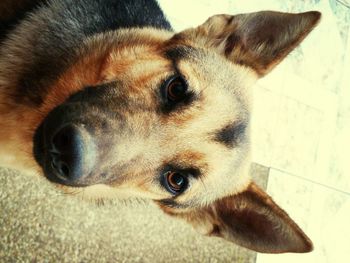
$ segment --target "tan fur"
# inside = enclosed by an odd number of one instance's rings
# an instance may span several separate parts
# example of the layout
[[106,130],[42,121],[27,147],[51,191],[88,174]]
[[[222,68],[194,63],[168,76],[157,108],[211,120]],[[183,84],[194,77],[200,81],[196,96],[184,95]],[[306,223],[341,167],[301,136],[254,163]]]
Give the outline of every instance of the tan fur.
[[[113,99],[133,105],[125,108],[113,103],[112,112],[123,117],[126,121],[105,119],[109,136],[99,125],[104,116],[96,115],[96,109],[90,109],[89,113],[95,120],[95,135],[99,143],[109,147],[99,149],[98,155],[101,161],[91,177],[97,178],[104,174],[113,179],[107,184],[97,184],[82,188],[60,186],[64,191],[78,193],[88,198],[102,198],[132,195],[155,200],[166,213],[183,218],[207,234],[217,235],[259,251],[268,252],[304,252],[311,249],[311,243],[291,219],[264,193],[250,182],[248,174],[250,163],[249,114],[251,110],[251,87],[259,77],[267,73],[298,44],[313,27],[318,19],[314,14],[302,16],[299,28],[293,24],[295,34],[287,36],[276,36],[278,43],[271,47],[267,45],[266,38],[259,43],[245,41],[244,29],[255,14],[245,16],[214,16],[201,26],[177,34],[149,28],[137,29],[126,29],[101,34],[90,38],[81,46],[79,60],[60,75],[57,81],[51,83],[44,102],[38,107],[28,104],[25,97],[20,104],[14,98],[21,74],[29,64],[31,57],[27,51],[35,48],[35,28],[29,22],[16,29],[12,36],[0,47],[0,113],[1,118],[0,141],[0,165],[16,168],[28,173],[42,174],[42,170],[35,161],[32,154],[34,133],[46,116],[57,106],[65,102],[68,97],[86,87],[108,83],[113,86]],[[229,213],[234,217],[239,217],[235,205],[242,205],[239,210],[261,212],[266,218],[266,226],[283,225],[277,236],[289,236],[285,239],[280,237],[281,247],[273,242],[269,245],[247,240],[243,237],[232,238],[232,230],[222,214]],[[164,115],[159,112],[157,92],[161,84],[175,73],[174,62],[176,68],[186,79],[190,88],[198,97],[190,107]],[[159,166],[174,163],[182,167],[195,167],[201,172],[200,179],[190,178],[189,189],[175,198],[158,183]],[[218,131],[237,123],[246,124],[244,140],[230,147],[214,138]],[[178,47],[190,47],[194,50],[175,62],[165,55],[169,51]],[[299,17],[275,13],[265,13],[264,16],[289,22]],[[172,207],[161,202],[170,198],[182,207]],[[249,50],[246,43],[253,46]]]

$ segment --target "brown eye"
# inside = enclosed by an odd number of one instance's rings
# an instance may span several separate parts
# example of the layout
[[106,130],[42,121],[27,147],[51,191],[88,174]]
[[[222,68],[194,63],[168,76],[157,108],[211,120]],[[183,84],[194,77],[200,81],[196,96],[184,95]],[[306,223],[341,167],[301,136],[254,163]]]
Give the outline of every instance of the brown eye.
[[184,79],[178,76],[177,77],[173,77],[169,80],[167,82],[166,88],[166,92],[167,100],[170,102],[178,102],[182,100],[186,97],[187,90],[188,88],[186,83]]
[[187,179],[184,175],[179,172],[170,171],[166,173],[165,172],[166,185],[167,189],[172,193],[174,194],[178,194],[184,191],[188,184],[188,180]]

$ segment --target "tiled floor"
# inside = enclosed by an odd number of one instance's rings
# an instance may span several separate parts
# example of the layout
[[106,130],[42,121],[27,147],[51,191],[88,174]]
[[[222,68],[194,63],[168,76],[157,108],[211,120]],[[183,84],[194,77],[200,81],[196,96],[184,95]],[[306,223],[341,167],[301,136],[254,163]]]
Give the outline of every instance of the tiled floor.
[[[237,13],[252,12],[266,9],[293,12],[301,12],[318,9],[323,15],[321,23],[293,53],[272,73],[260,81],[254,91],[253,143],[254,147],[254,161],[270,169],[268,191],[275,199],[306,231],[315,243],[315,249],[312,253],[300,255],[268,255],[258,254],[257,263],[276,262],[320,263],[324,262],[335,263],[348,262],[350,255],[349,242],[350,230],[350,83],[350,7],[333,0],[290,0],[286,1],[274,0],[257,1],[229,0],[212,1],[206,0],[187,1],[183,0],[174,1],[160,0],[161,4],[166,11],[176,30],[199,24],[215,13]],[[350,1],[342,0],[343,3],[350,5]],[[182,5],[187,8],[175,8]]]

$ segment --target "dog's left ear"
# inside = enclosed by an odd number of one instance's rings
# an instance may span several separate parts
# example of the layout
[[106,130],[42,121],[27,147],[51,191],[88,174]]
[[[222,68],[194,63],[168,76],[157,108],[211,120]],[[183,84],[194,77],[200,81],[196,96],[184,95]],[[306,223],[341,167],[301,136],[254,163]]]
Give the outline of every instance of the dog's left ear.
[[254,13],[235,15],[236,16],[224,15],[216,15],[211,17],[203,24],[196,28],[186,30],[175,35],[173,39],[178,40],[191,41],[208,48],[213,48],[218,52],[237,64],[245,65],[252,68],[261,76],[265,75],[287,55],[290,51],[296,47],[315,26],[320,19],[321,15],[319,12],[315,11],[297,14],[285,13],[269,11],[263,11]]
[[259,252],[268,253],[278,253],[291,252],[302,253],[311,251],[313,246],[310,240],[297,225],[266,193],[252,182],[247,189],[241,193],[218,200],[208,207],[188,212],[176,213],[172,213],[163,208],[164,211],[172,215],[183,219],[189,223],[197,230],[203,234],[211,236],[217,236],[226,239],[239,245]]

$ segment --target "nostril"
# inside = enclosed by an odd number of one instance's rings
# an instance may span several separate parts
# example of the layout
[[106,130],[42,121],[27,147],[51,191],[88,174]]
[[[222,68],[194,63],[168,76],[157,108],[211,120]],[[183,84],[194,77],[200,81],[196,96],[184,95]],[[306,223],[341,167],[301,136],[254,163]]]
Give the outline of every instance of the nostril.
[[69,178],[70,174],[69,168],[65,163],[61,163],[61,170],[60,168],[61,172],[61,175],[65,178]]
[[51,165],[54,170],[56,175],[62,180],[66,181],[70,179],[70,171],[68,165],[66,163],[53,159],[51,163]]

